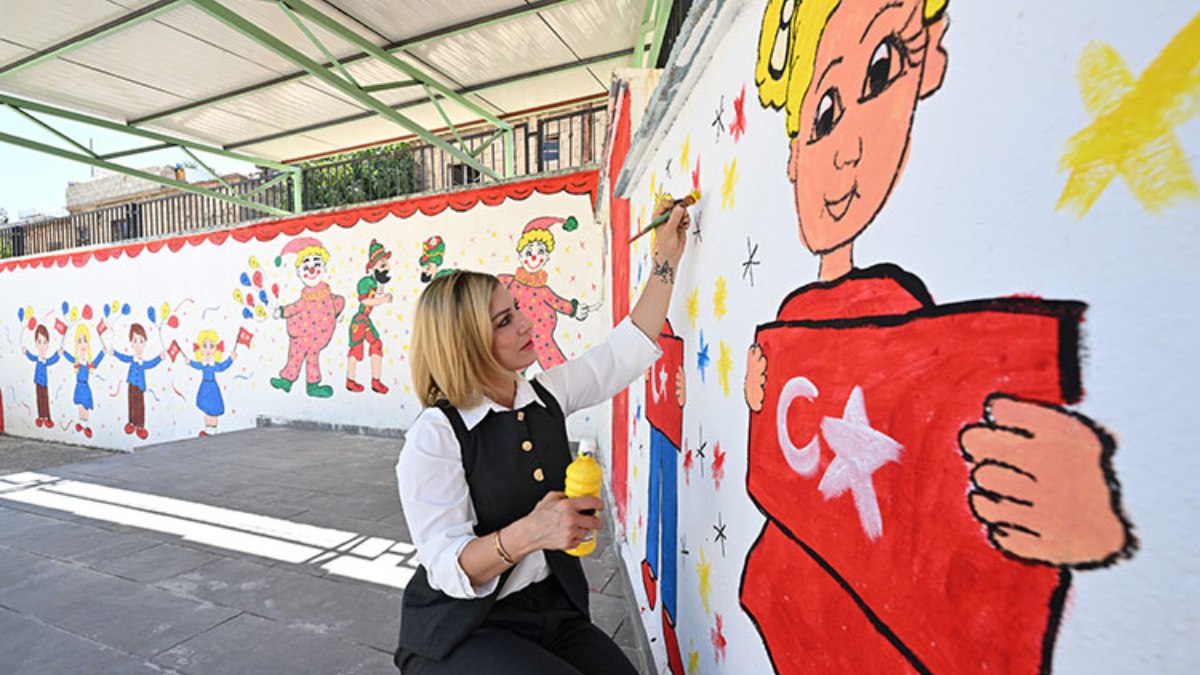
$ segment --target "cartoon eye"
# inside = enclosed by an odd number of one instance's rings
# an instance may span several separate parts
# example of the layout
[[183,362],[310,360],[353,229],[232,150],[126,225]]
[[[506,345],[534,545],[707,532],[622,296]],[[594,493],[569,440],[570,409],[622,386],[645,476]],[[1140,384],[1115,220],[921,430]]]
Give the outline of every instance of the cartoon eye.
[[881,94],[896,80],[904,73],[904,65],[903,50],[898,39],[895,35],[888,35],[879,45],[874,52],[867,70],[861,101],[865,102],[871,100]]
[[818,141],[830,134],[839,122],[845,110],[840,98],[840,94],[837,88],[829,88],[819,101],[815,119],[810,143]]

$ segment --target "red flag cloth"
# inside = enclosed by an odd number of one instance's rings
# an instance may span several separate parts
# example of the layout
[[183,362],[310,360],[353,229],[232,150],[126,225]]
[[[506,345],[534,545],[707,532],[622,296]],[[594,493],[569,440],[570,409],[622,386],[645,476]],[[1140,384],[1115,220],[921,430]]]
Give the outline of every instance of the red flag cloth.
[[97,325],[97,331],[99,335],[103,335],[107,331],[108,327],[102,318]]
[[244,345],[249,348],[251,347],[251,343],[253,336],[255,335],[243,327],[239,327],[239,330],[237,338],[237,344]]
[[56,317],[54,326],[57,333],[64,336],[68,326],[64,322],[57,318]]
[[663,353],[647,373],[646,382],[646,415],[648,423],[663,433],[678,448],[682,448],[682,408],[679,404],[676,395],[676,380],[683,361],[683,340],[673,334],[669,323],[665,323],[657,342]]
[[[779,321],[759,327],[756,339],[768,361],[764,408],[751,415],[747,482],[749,494],[769,520],[746,561],[740,600],[760,629],[777,672],[977,672],[1038,673],[1056,630],[1067,576],[1054,567],[1016,561],[992,547],[968,506],[969,468],[958,447],[959,430],[981,418],[986,397],[997,391],[1050,404],[1078,398],[1078,327],[1083,304],[1015,298],[933,306],[918,279],[889,266],[861,272],[866,278],[844,280],[841,286],[818,285],[791,297],[780,316],[825,315],[819,320]],[[837,306],[883,310],[892,304],[903,313],[835,318]]]
[[172,341],[167,350],[167,353],[173,363],[182,351],[176,339]]

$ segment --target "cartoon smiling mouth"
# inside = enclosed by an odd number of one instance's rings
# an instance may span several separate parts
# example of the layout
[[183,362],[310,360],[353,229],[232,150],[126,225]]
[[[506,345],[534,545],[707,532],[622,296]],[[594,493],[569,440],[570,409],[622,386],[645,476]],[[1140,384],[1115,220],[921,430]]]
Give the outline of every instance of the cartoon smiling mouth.
[[857,191],[857,183],[855,183],[847,193],[841,197],[835,200],[824,199],[826,210],[835,222],[840,220],[846,215],[853,200],[862,196]]

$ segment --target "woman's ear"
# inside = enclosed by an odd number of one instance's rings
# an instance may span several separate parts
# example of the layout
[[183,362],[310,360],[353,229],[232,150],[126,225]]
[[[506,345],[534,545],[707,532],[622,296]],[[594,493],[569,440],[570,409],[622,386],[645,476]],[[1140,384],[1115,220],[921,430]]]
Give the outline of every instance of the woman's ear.
[[928,35],[928,41],[921,82],[920,98],[926,98],[938,90],[942,84],[946,73],[948,56],[942,44],[944,36],[948,28],[949,18],[944,16],[927,27]]

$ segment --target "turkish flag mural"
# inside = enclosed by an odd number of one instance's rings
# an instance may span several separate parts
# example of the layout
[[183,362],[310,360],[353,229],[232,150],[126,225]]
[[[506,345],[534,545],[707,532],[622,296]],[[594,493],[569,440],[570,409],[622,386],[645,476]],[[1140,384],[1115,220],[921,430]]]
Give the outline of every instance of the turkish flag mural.
[[986,530],[969,509],[970,469],[959,448],[959,432],[977,420],[988,396],[997,391],[1052,405],[1078,399],[1077,329],[1084,307],[1081,303],[1007,299],[922,308],[906,314],[850,319],[779,322],[759,327],[757,339],[767,364],[764,406],[750,417],[747,492],[768,520],[746,559],[740,600],[763,636],[778,672],[978,672],[1037,673],[1042,667],[1044,647],[1052,642],[1069,576],[1055,567],[1016,560],[990,545]]

